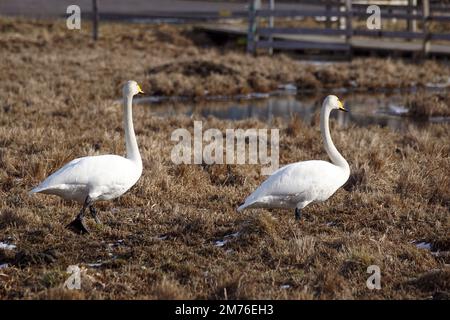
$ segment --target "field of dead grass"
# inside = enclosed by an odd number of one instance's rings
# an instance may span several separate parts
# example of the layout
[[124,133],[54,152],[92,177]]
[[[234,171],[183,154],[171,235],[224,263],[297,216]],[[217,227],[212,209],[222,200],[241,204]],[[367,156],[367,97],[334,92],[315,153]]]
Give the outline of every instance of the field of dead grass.
[[[450,282],[449,257],[450,153],[448,124],[438,124],[398,133],[374,126],[340,128],[332,121],[332,138],[350,164],[352,173],[349,183],[325,203],[307,206],[303,223],[296,223],[293,212],[280,210],[253,210],[238,214],[234,209],[263,179],[257,166],[209,165],[174,165],[170,159],[172,131],[178,128],[192,129],[194,120],[202,120],[205,128],[266,128],[266,124],[256,120],[233,122],[195,116],[156,117],[148,107],[134,107],[135,127],[144,164],[143,176],[132,190],[118,200],[98,204],[102,226],[87,220],[92,233],[86,236],[75,235],[64,228],[79,209],[77,205],[46,195],[28,196],[27,191],[68,160],[79,156],[109,153],[124,154],[122,110],[118,101],[123,80],[136,79],[149,93],[176,94],[220,90],[206,85],[214,83],[226,92],[227,66],[242,73],[233,80],[240,79],[230,91],[239,90],[247,83],[250,91],[259,89],[250,82],[252,72],[264,72],[263,83],[298,82],[303,65],[286,56],[252,58],[239,53],[199,47],[171,26],[103,25],[100,42],[91,44],[86,33],[67,32],[62,22],[31,22],[3,18],[0,22],[0,217],[0,242],[17,245],[13,250],[0,249],[0,264],[9,264],[0,270],[0,299],[39,298],[173,299],[180,298],[231,299],[252,298],[297,299],[362,299],[449,298]],[[294,118],[288,125],[275,121],[272,126],[280,129],[280,164],[310,159],[327,159],[321,143],[319,129]],[[362,81],[385,79],[394,86],[411,81],[438,81],[449,73],[447,67],[433,62],[417,65],[394,61],[376,61],[378,75],[369,75],[367,69],[355,71]],[[176,69],[191,70],[183,61],[199,61],[222,65],[218,72],[196,77],[188,87],[184,81],[191,76]],[[82,267],[82,290],[63,289],[69,264]],[[371,291],[366,288],[367,266],[380,265],[382,289]],[[339,70],[320,78],[320,85],[326,86],[326,80],[347,73],[340,65]],[[386,67],[404,71],[405,80],[385,72]],[[431,243],[431,250],[420,249],[412,241]],[[217,246],[215,242],[225,240],[224,246]],[[166,64],[169,71],[157,71]],[[171,86],[170,92],[160,91]]]

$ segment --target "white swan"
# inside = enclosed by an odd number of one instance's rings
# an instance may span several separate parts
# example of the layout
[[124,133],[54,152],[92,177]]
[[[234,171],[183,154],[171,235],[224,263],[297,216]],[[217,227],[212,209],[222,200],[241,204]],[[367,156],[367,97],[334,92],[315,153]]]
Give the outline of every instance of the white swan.
[[296,219],[300,219],[301,215],[301,210],[310,203],[314,201],[325,201],[331,196],[348,180],[350,173],[350,169],[348,163],[337,150],[334,145],[331,138],[329,128],[329,118],[330,112],[334,109],[343,111],[347,111],[337,97],[333,95],[330,95],[324,100],[321,111],[321,131],[324,142],[325,149],[332,163],[326,161],[316,160],[299,162],[287,165],[277,170],[252,193],[238,209],[240,211],[246,208],[286,208],[295,209],[295,215]]
[[132,187],[138,180],[142,173],[142,162],[137,143],[134,131],[132,119],[132,99],[135,94],[144,93],[135,81],[129,81],[123,86],[124,110],[124,121],[126,148],[127,156],[123,157],[116,155],[105,155],[84,157],[73,160],[65,165],[46,179],[39,185],[30,191],[30,193],[40,193],[58,195],[64,199],[76,201],[83,205],[82,209],[75,219],[67,227],[75,232],[84,233],[89,233],[83,222],[85,209],[89,208],[91,214],[98,224],[99,222],[93,205],[95,201],[113,199],[119,197]]

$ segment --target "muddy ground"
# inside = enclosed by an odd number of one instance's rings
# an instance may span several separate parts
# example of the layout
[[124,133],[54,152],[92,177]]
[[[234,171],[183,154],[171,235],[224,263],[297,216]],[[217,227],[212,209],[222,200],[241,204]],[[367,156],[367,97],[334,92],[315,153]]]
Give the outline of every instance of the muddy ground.
[[[0,299],[68,298],[145,299],[203,298],[210,299],[271,298],[280,299],[437,299],[448,298],[450,278],[449,261],[450,153],[448,124],[436,124],[397,132],[375,126],[340,128],[333,120],[331,124],[333,140],[350,164],[352,173],[348,183],[326,202],[307,206],[302,224],[295,221],[293,212],[282,210],[252,210],[238,214],[234,209],[264,179],[257,165],[176,165],[169,159],[173,144],[169,137],[176,128],[193,129],[193,120],[202,120],[204,128],[267,128],[265,123],[255,120],[233,122],[195,116],[156,117],[147,106],[134,107],[135,128],[144,164],[143,176],[132,190],[117,200],[98,204],[102,226],[88,220],[91,235],[77,236],[64,228],[79,209],[77,205],[46,195],[28,196],[29,190],[66,162],[78,156],[124,152],[120,88],[125,79],[136,79],[149,94],[201,96],[207,90],[211,95],[271,90],[281,83],[294,83],[303,88],[337,88],[354,84],[358,88],[403,87],[448,81],[449,69],[445,63],[431,61],[416,63],[394,60],[363,60],[323,67],[299,62],[288,56],[252,58],[237,50],[217,48],[208,43],[198,46],[199,36],[179,27],[103,24],[99,43],[91,43],[88,31],[72,32],[65,29],[63,21],[27,21],[2,18],[0,24],[0,243],[17,246],[0,249]],[[328,160],[321,143],[319,129],[294,118],[287,124],[275,121],[271,127],[280,129],[280,164],[311,159]],[[63,288],[69,264],[82,267],[82,290],[69,290]],[[370,291],[366,286],[367,266],[380,265],[382,289]],[[408,94],[409,99],[427,112],[434,102],[421,103]],[[441,107],[448,111],[448,100],[442,98]]]

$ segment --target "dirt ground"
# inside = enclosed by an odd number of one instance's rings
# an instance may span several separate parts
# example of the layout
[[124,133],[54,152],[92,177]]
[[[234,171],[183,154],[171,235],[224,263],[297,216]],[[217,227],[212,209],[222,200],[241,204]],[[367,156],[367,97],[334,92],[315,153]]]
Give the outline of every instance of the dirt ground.
[[[232,121],[186,116],[156,117],[150,108],[138,105],[134,109],[134,123],[144,166],[143,176],[127,194],[115,201],[99,203],[101,226],[88,219],[91,235],[77,236],[64,228],[79,210],[78,205],[45,195],[28,196],[29,190],[69,160],[80,156],[124,152],[120,87],[127,78],[137,80],[148,94],[202,96],[204,92],[224,94],[270,90],[282,83],[296,83],[298,87],[324,89],[353,85],[360,89],[394,88],[446,82],[450,73],[448,64],[432,61],[421,63],[373,59],[319,66],[299,62],[286,55],[253,58],[237,50],[218,48],[209,43],[199,46],[199,37],[180,27],[103,24],[99,43],[90,42],[88,30],[77,32],[65,30],[64,21],[29,21],[1,18],[0,23],[0,209],[0,243],[16,245],[12,250],[0,249],[0,277],[0,299],[38,298],[65,299],[99,298],[104,299],[175,299],[179,298],[222,299],[266,298],[283,299],[448,299],[450,288],[449,251],[450,165],[449,124],[433,124],[419,129],[412,126],[404,132],[393,132],[387,128],[350,126],[342,129],[332,120],[331,129],[335,144],[349,162],[352,172],[348,183],[326,202],[307,206],[302,224],[295,221],[293,212],[282,210],[252,210],[237,214],[235,209],[264,178],[255,165],[176,165],[169,159],[173,144],[169,137],[177,127],[193,131],[193,120],[202,120],[204,128],[266,128],[267,124],[256,120]],[[280,129],[280,164],[311,159],[328,160],[321,142],[319,129],[294,118],[287,124],[275,121],[272,127]],[[69,264],[82,267],[82,290],[63,289]],[[367,267],[375,264],[381,267],[381,291],[366,288]],[[405,96],[427,113],[434,100],[424,102]],[[448,99],[442,98],[438,110],[448,108]],[[417,242],[429,243],[429,250],[417,246]]]

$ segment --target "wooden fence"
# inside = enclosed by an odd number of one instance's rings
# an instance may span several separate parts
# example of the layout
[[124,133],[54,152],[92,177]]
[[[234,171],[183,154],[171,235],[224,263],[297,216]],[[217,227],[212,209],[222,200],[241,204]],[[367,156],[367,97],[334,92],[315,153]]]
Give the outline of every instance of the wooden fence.
[[[246,29],[218,26],[223,31],[227,29],[232,33],[243,33],[247,38],[247,52],[255,54],[260,49],[265,49],[272,53],[274,49],[287,50],[322,50],[343,52],[351,56],[354,50],[379,50],[385,48],[385,51],[394,50],[406,52],[419,52],[425,57],[429,52],[450,55],[450,45],[439,45],[438,50],[430,49],[431,41],[450,41],[450,28],[445,29],[444,33],[433,33],[429,28],[430,22],[446,23],[450,22],[450,4],[445,4],[440,1],[426,0],[398,0],[408,5],[394,5],[381,1],[345,0],[296,0],[299,9],[291,10],[277,8],[274,0],[263,0],[267,8],[260,7],[261,0],[248,0],[248,10],[230,11],[226,10],[212,11],[153,12],[142,15],[135,15],[104,12],[98,9],[97,0],[92,0],[93,39],[97,39],[99,35],[98,28],[100,20],[111,20],[144,21],[163,18],[191,21],[216,21],[226,19],[247,19],[248,25]],[[367,12],[368,5],[374,3],[378,4],[382,21],[395,19],[406,21],[406,30],[371,30],[367,28],[358,28],[358,21],[365,21],[372,14]],[[318,23],[313,27],[290,27],[276,26],[275,19],[302,18],[312,17],[325,23]],[[413,41],[422,43],[419,47],[410,45]],[[375,38],[379,42],[370,42]],[[210,32],[215,27],[209,27]],[[267,21],[264,25],[260,22]]]
[[[247,51],[254,54],[260,48],[272,50],[277,49],[298,50],[313,49],[335,51],[344,51],[351,55],[354,37],[372,37],[388,39],[397,38],[405,41],[422,40],[422,53],[425,57],[430,49],[430,40],[450,40],[450,27],[448,33],[432,33],[428,27],[431,22],[450,22],[450,5],[430,2],[430,0],[421,0],[419,6],[417,0],[408,0],[408,5],[379,5],[381,20],[388,19],[406,20],[407,30],[401,31],[359,29],[354,27],[354,19],[366,19],[372,14],[367,12],[368,4],[350,0],[338,0],[296,1],[300,4],[321,5],[321,9],[283,10],[277,9],[272,5],[270,9],[264,9],[259,6],[260,0],[249,0],[247,43]],[[325,29],[321,26],[315,27],[274,27],[273,17],[281,18],[310,17],[325,19]],[[265,18],[273,21],[267,26],[260,26],[260,21]],[[332,28],[332,19],[339,21],[338,28]],[[417,22],[421,22],[421,30],[417,29]]]

